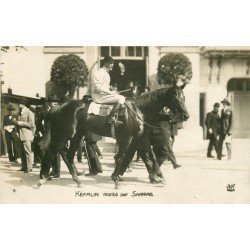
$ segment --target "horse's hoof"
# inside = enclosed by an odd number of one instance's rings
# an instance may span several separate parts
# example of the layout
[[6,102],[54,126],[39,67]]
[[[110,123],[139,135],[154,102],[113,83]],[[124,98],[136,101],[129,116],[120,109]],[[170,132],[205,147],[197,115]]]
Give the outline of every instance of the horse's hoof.
[[33,189],[38,189],[42,186],[40,185],[39,184],[39,183],[35,185],[33,185]]
[[76,175],[79,176],[84,175],[84,171],[82,172],[76,172]]
[[117,177],[114,173],[111,175],[111,179],[115,182],[117,181]]
[[77,182],[76,183],[80,182],[80,181],[77,175],[73,175],[75,176],[72,176],[73,181]]
[[39,182],[35,185],[33,185],[33,189],[38,189],[42,186],[45,181],[39,180]]
[[161,174],[162,175],[158,175],[159,183],[166,185],[166,181],[163,175]]
[[115,188],[116,190],[120,189],[120,185],[118,181],[115,181]]
[[158,181],[151,179],[150,178],[150,183],[153,184],[159,184],[159,181]]
[[160,181],[157,175],[155,174],[149,174],[150,183],[152,184],[156,184],[160,183]]
[[77,182],[77,187],[79,188],[83,188],[83,183],[79,182]]
[[125,180],[118,175],[117,178],[118,181],[120,182],[124,182]]
[[160,183],[164,185],[166,185],[166,183],[165,179],[160,179],[159,182]]

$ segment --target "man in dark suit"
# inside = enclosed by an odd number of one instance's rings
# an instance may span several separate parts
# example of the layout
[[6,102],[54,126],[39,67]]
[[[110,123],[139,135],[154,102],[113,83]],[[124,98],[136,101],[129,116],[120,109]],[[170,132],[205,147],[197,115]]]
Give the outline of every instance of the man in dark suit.
[[221,158],[221,154],[220,156],[218,145],[218,138],[220,131],[221,126],[219,112],[220,105],[219,103],[215,103],[213,107],[213,111],[212,111],[208,113],[207,114],[205,123],[208,131],[208,139],[210,140],[209,143],[207,153],[207,157],[210,158],[214,158],[211,153],[214,146],[217,156],[217,157],[220,161]]
[[11,162],[19,163],[17,162],[18,154],[18,141],[19,139],[17,133],[17,129],[16,122],[12,121],[14,120],[17,120],[17,115],[14,114],[15,107],[14,106],[10,104],[8,108],[9,114],[5,116],[3,120],[3,124],[5,132],[5,136],[6,140],[8,155],[10,163]]
[[[51,116],[52,112],[60,107],[60,99],[55,95],[50,95],[46,101],[47,110],[45,111],[44,116],[44,129],[48,132],[50,125],[51,120]],[[57,153],[53,159],[51,163],[52,169],[50,176],[53,178],[60,178],[61,166],[61,158],[59,153]],[[44,155],[45,154],[46,154],[45,161],[46,162],[48,151],[45,151]]]
[[44,156],[44,150],[41,149],[39,144],[45,131],[44,126],[44,117],[45,107],[42,105],[37,105],[34,110],[35,114],[35,124],[36,128],[34,138],[33,144],[34,154],[34,162],[33,167],[38,167],[37,164],[41,164]]
[[182,166],[178,164],[173,151],[173,144],[171,136],[173,133],[172,129],[172,125],[169,121],[168,123],[170,110],[168,107],[166,107],[162,109],[162,111],[158,114],[158,118],[157,120],[161,121],[161,122],[154,124],[156,122],[152,121],[150,122],[155,125],[154,126],[159,128],[147,128],[150,142],[153,147],[153,150],[156,157],[158,161],[159,167],[163,164],[164,161],[168,158],[169,160],[172,164],[174,169],[181,167]]
[[88,176],[97,175],[98,173],[102,173],[103,170],[102,169],[96,149],[97,145],[96,146],[97,141],[101,140],[103,138],[100,136],[90,132],[86,135],[85,140],[86,144],[85,145],[86,153],[86,157],[88,161],[89,169],[89,173],[85,175]]
[[[233,118],[232,109],[229,107],[230,105],[229,99],[225,98],[220,102],[223,104],[223,108],[221,112],[221,130],[219,138],[219,150],[220,158],[222,155],[223,143],[227,135],[230,136],[232,135],[232,120]],[[231,148],[229,148],[230,154],[231,156]]]

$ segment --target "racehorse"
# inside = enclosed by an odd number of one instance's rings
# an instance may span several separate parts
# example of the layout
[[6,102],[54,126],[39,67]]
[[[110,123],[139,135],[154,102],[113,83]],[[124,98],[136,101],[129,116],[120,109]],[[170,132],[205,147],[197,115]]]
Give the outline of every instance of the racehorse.
[[[140,136],[143,132],[144,121],[142,113],[153,116],[156,112],[160,112],[164,106],[168,106],[172,113],[171,120],[177,122],[186,120],[189,116],[185,106],[184,98],[182,89],[175,85],[174,86],[155,90],[144,94],[135,102],[126,99],[125,106],[125,110],[123,115],[119,115],[119,119],[123,121],[123,125],[115,127],[115,133],[118,147],[118,151],[115,157],[115,169],[111,176],[112,179],[115,183],[115,187],[118,188],[120,179],[119,175],[122,162],[127,150],[133,139]],[[63,158],[75,182],[80,186],[81,183],[76,173],[73,162],[74,156],[81,139],[85,136],[87,132],[92,132],[107,137],[112,137],[111,126],[107,121],[108,117],[91,114],[88,114],[89,102],[82,103],[82,101],[73,100],[61,106],[56,112],[52,114],[51,123],[51,140],[49,150],[51,156],[57,152],[61,152]],[[150,180],[154,180],[156,174],[162,174],[157,172],[157,164],[147,166],[150,178]],[[66,155],[62,151],[65,145],[68,140],[70,140],[70,147]],[[149,157],[153,157],[151,153]]]

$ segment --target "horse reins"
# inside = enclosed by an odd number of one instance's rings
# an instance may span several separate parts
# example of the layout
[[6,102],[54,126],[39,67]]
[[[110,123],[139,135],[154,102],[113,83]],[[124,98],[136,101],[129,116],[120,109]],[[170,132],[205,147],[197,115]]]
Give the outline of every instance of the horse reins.
[[133,110],[129,107],[130,106],[125,103],[127,102],[123,103],[128,107],[126,108],[129,108],[132,113],[142,122],[149,127],[153,128],[157,128],[158,129],[162,127],[158,126],[160,127],[154,126],[149,124],[140,117],[133,111],[135,110]]

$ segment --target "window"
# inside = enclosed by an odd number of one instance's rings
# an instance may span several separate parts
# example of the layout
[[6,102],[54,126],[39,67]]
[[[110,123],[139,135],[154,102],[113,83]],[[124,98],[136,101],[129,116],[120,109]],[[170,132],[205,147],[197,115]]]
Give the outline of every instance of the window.
[[103,57],[108,56],[117,57],[121,57],[123,58],[128,57],[132,57],[139,60],[143,59],[143,58],[148,56],[148,47],[138,46],[104,46],[100,47],[100,56]]
[[230,91],[250,91],[250,78],[233,78],[231,79],[230,79],[227,86],[227,90]]
[[114,57],[118,57],[121,56],[121,48],[118,46],[102,46],[100,50],[101,57],[110,56]]
[[111,48],[107,46],[103,46],[102,48],[101,46],[101,57],[109,56],[110,54],[110,49],[108,48]]
[[148,56],[148,47],[136,46],[129,46],[125,47],[125,56],[132,57],[144,57]]
[[127,46],[125,51],[125,55],[128,56],[135,56],[135,54],[134,47],[132,46]]
[[120,56],[120,47],[111,47],[111,56]]
[[136,50],[136,56],[138,57],[142,57],[142,47],[138,47],[137,45]]

